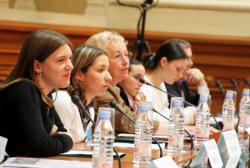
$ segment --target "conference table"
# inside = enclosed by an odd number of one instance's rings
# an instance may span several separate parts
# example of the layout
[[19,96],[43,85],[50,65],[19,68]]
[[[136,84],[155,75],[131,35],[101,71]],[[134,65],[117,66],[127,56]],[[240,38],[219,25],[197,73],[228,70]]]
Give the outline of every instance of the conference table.
[[[135,165],[133,163],[133,154],[134,148],[116,147],[117,152],[120,152],[125,153],[125,156],[121,158],[121,161],[122,167],[127,168],[134,168]],[[192,150],[194,151],[184,151],[183,153],[173,156],[174,161],[178,164],[188,164],[188,162],[196,156],[198,152],[197,150]],[[87,161],[91,161],[92,159],[91,157],[87,157],[71,156],[54,156],[52,157],[46,157],[46,159],[68,160]],[[87,145],[82,143],[80,144],[75,144],[73,148],[75,150],[92,150],[88,147],[85,146]],[[152,150],[152,159],[156,159],[159,158],[160,153],[159,150]],[[117,159],[114,159],[113,166],[113,168],[119,168]],[[166,149],[163,149],[163,156],[166,156],[167,154],[167,153]],[[140,165],[142,166],[138,166],[141,168],[147,167],[147,165]]]
[[[134,148],[122,147],[116,147],[114,148],[118,151],[116,152],[121,152],[125,154],[125,156],[121,158],[121,161],[122,167],[129,168],[134,168],[133,158],[134,156]],[[198,147],[196,146],[192,151],[188,150],[182,152],[173,156],[173,160],[178,164],[186,165],[194,158],[195,158],[198,153]],[[93,159],[90,157],[70,156],[65,156],[59,155],[61,156],[47,157],[45,158],[48,159],[67,160],[86,161],[90,161]],[[82,143],[78,143],[80,144],[74,144],[73,150],[91,150],[91,148],[86,146],[86,144]],[[153,149],[152,152],[152,160],[159,158],[160,154],[160,151],[156,149]],[[218,133],[214,133],[209,137],[214,139],[218,140],[218,139],[220,135]],[[115,168],[119,168],[117,159],[116,158],[113,163],[113,167]],[[185,143],[184,145],[186,150],[190,148],[190,141],[186,142]],[[163,156],[165,156],[167,155],[167,151],[165,147],[163,150]],[[141,168],[148,167],[144,165],[143,165],[139,167]],[[193,130],[189,129],[187,130],[191,131]]]

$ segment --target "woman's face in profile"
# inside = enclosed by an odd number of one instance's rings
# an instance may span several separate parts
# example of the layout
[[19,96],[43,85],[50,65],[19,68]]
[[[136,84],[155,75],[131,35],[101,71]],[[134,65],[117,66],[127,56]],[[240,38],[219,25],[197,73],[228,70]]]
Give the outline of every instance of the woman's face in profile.
[[183,75],[185,69],[186,63],[186,59],[177,59],[179,60],[174,60],[170,62],[169,61],[166,67],[164,67],[164,74],[165,72],[164,79],[165,77],[164,81],[169,84],[172,84],[177,81],[181,79]]
[[100,96],[105,93],[105,92],[108,88],[109,83],[111,80],[112,79],[110,74],[108,70],[109,69],[109,65],[108,58],[106,55],[101,55],[97,57],[96,58],[92,64],[85,73],[82,73],[83,85],[85,92],[85,96],[86,96],[88,100],[92,99],[96,96]]
[[72,53],[70,47],[66,44],[64,44],[51,54],[45,61],[41,63],[36,60],[34,65],[36,73],[41,74],[37,76],[38,85],[43,89],[45,89],[45,92],[50,91],[53,89],[60,88],[65,88],[69,86],[70,80],[70,75],[73,68],[72,62],[71,61]]
[[131,67],[128,78],[122,81],[121,84],[121,85],[130,96],[135,97],[139,92],[142,85],[142,84],[139,80],[143,78],[145,74],[145,67],[144,69],[143,65],[131,65]]

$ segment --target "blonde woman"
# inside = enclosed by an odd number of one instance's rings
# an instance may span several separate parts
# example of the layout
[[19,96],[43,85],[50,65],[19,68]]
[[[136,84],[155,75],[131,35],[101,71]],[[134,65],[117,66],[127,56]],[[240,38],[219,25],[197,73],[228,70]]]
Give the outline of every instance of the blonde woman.
[[[125,112],[134,120],[136,120],[136,113],[129,108],[124,102],[120,94],[117,84],[122,81],[128,78],[129,64],[129,55],[127,47],[127,41],[120,34],[116,32],[105,31],[93,35],[87,40],[85,44],[94,46],[104,49],[108,54],[108,59],[110,67],[109,66],[109,71],[112,77],[110,84],[108,89],[103,96],[96,97],[97,107],[104,106],[110,106],[109,103],[114,99],[120,107]],[[115,115],[115,129],[116,133],[121,132],[134,133],[134,125],[124,116],[120,113],[118,111]],[[164,124],[159,125],[159,121],[153,121],[154,129],[154,133],[164,133],[166,129]]]

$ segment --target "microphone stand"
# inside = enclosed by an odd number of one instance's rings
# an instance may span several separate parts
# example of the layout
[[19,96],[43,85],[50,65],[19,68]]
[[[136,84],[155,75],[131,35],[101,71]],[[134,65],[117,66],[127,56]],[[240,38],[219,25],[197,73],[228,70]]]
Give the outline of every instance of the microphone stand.
[[[91,117],[86,110],[86,109],[82,103],[81,98],[80,100],[79,96],[75,95],[72,95],[71,98],[72,100],[78,108],[80,108],[82,112],[85,112],[86,116],[89,118],[91,123],[95,126],[96,126],[96,123]],[[121,162],[120,157],[118,153],[115,148],[114,146],[113,149],[113,150],[116,155],[118,163],[118,167],[121,168]],[[82,117],[82,114],[80,114],[80,117]]]
[[117,0],[117,3],[120,5],[125,6],[138,8],[140,11],[140,15],[137,24],[137,39],[132,49],[131,48],[132,52],[137,52],[137,54],[136,58],[141,61],[142,59],[143,50],[145,49],[145,50],[148,54],[151,53],[152,53],[151,48],[149,44],[149,42],[144,39],[146,18],[147,11],[155,6],[159,1],[160,0],[156,0],[155,4],[154,1],[155,0],[144,0],[144,1],[140,6],[131,4],[126,4],[122,2],[119,0]]
[[[120,108],[115,101],[111,101],[110,104],[110,106],[114,108],[121,113],[130,121],[135,125],[135,121],[129,116],[127,115],[129,114],[127,114],[121,109]],[[160,156],[161,158],[163,156],[163,152],[161,147],[158,141],[152,136],[152,139],[155,143],[156,141],[156,143],[159,148],[160,152]]]

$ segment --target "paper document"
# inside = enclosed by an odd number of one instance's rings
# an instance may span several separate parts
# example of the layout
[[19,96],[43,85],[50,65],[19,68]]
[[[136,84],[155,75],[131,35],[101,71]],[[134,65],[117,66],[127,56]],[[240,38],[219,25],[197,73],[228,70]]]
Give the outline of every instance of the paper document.
[[75,161],[58,160],[46,159],[32,158],[16,157],[10,157],[12,158],[8,158],[0,167],[5,168],[11,167],[20,168],[84,168],[90,168],[92,167],[92,163],[91,162]]

